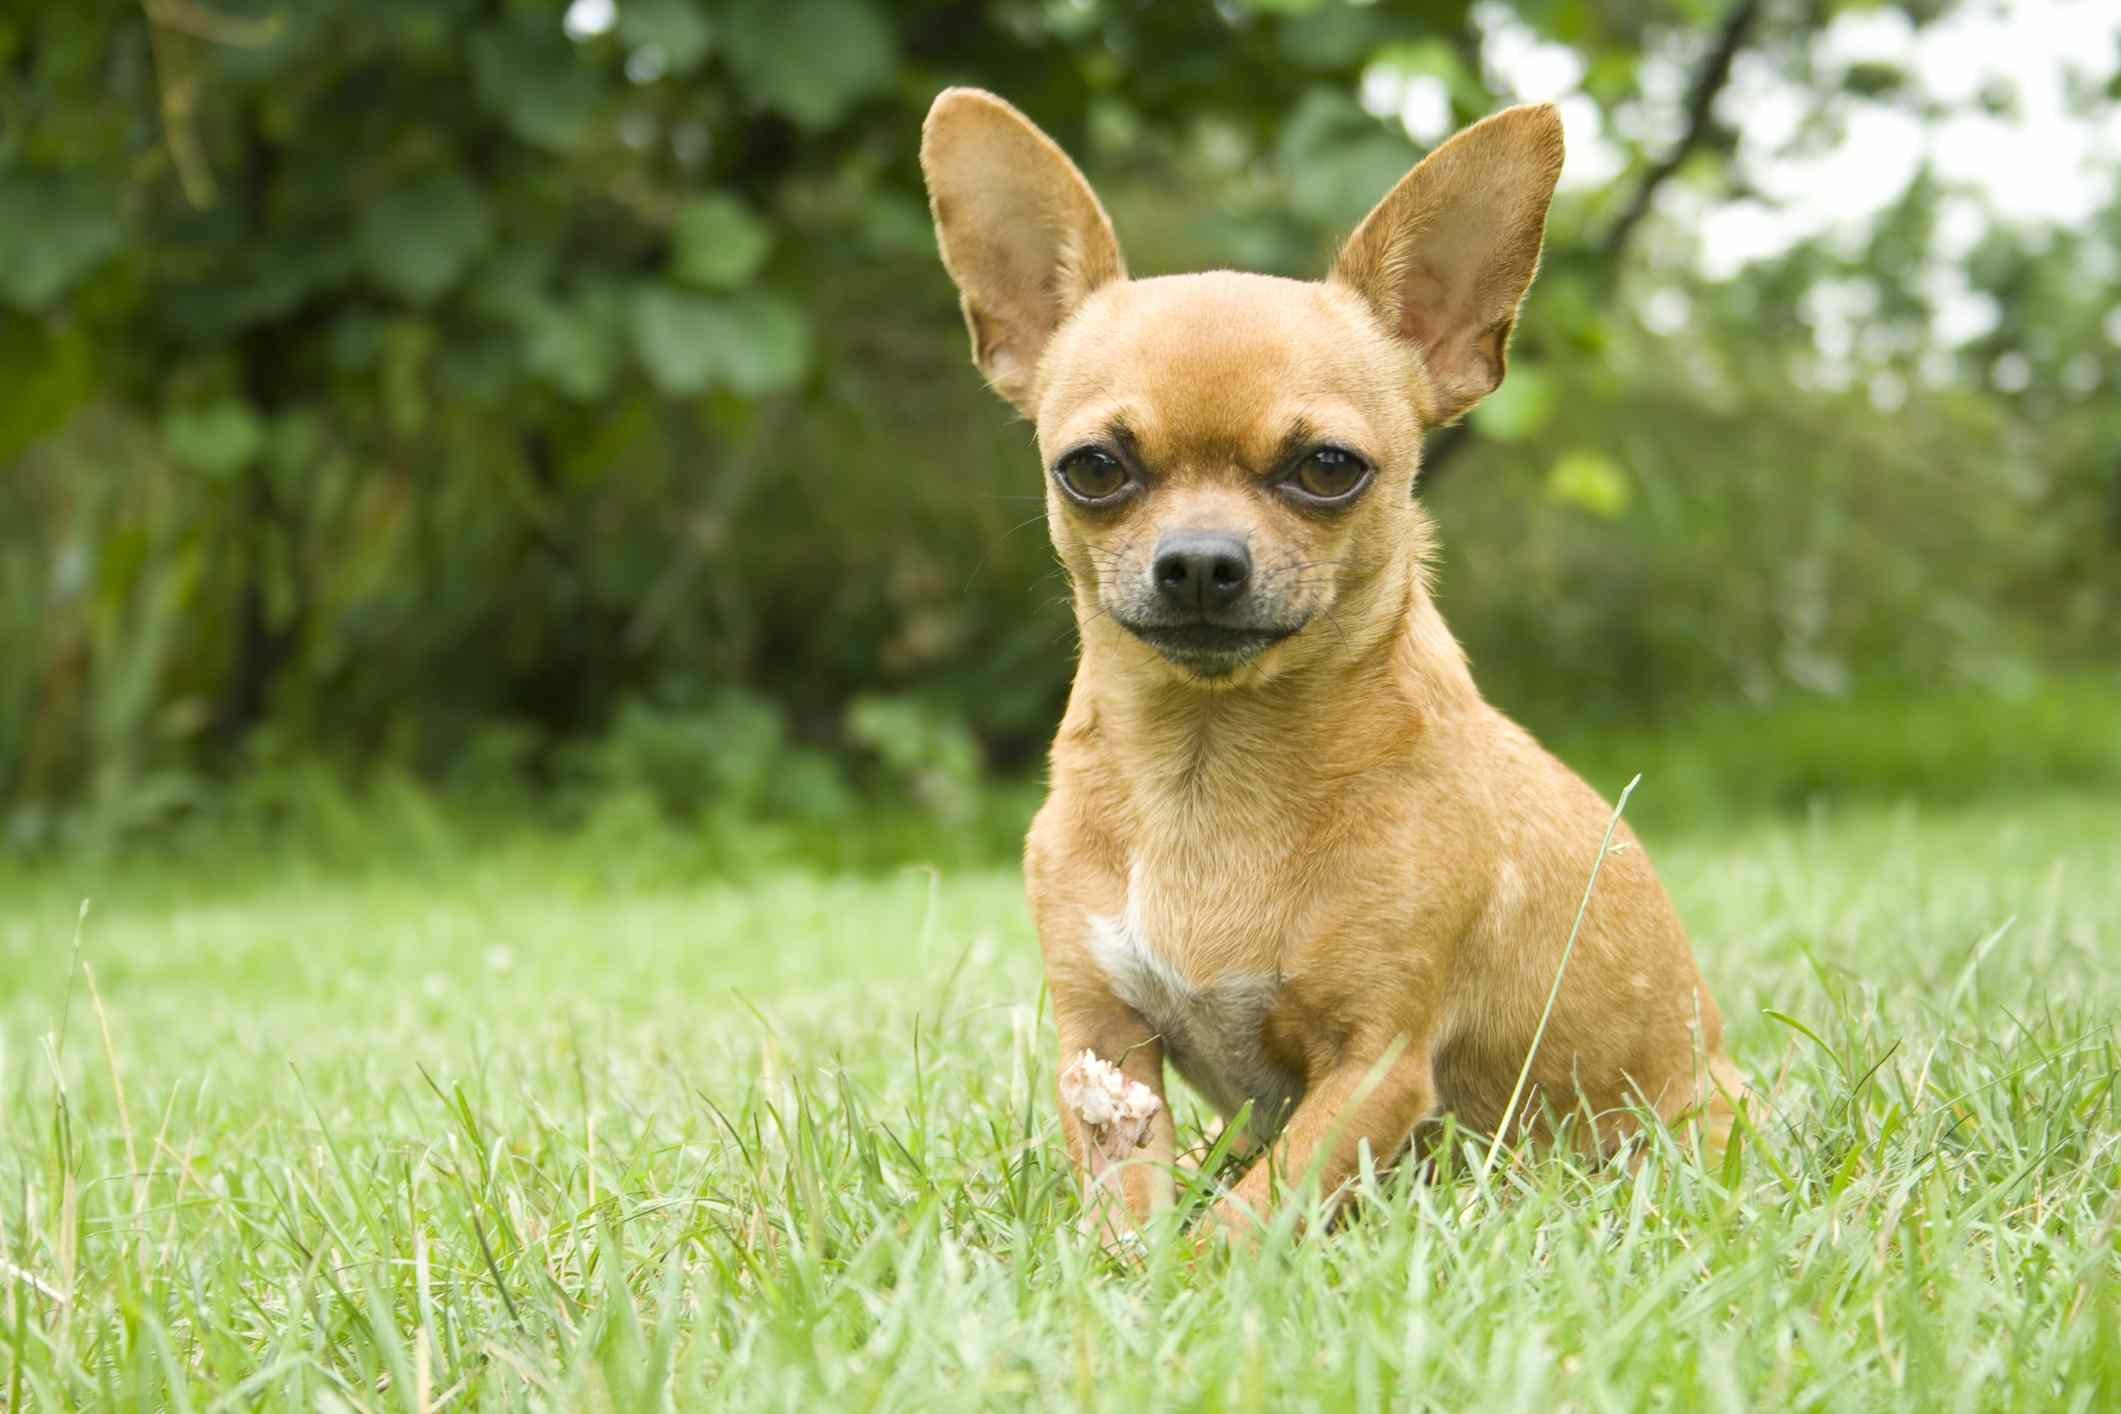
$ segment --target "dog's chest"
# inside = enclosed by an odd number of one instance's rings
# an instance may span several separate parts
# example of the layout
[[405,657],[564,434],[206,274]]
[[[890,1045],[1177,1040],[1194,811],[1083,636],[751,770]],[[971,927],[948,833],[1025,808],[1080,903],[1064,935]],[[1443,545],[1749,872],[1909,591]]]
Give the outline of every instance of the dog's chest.
[[1124,913],[1117,916],[1091,914],[1088,921],[1092,954],[1114,990],[1158,1035],[1170,1060],[1190,1084],[1228,1117],[1248,1101],[1253,1102],[1252,1135],[1262,1139],[1277,1130],[1303,1092],[1302,1079],[1268,1055],[1264,1033],[1281,991],[1281,980],[1275,973],[1228,973],[1196,983],[1156,944],[1144,881],[1138,869],[1130,882]]

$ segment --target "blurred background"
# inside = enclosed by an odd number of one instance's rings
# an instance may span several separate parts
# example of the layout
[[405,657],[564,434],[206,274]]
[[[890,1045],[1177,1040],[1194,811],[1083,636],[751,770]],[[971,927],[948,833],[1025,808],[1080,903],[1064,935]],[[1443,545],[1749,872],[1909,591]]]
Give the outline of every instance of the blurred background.
[[1560,103],[1571,155],[1507,385],[1433,447],[1422,493],[1442,526],[1442,604],[1488,692],[1609,791],[1647,771],[1635,810],[1672,825],[1847,796],[1957,798],[2031,785],[2121,788],[2121,9],[2100,0],[1571,0],[1403,5],[1325,0],[74,0],[7,8],[0,35],[0,855],[175,849],[248,837],[340,856],[481,828],[574,831],[635,866],[717,871],[763,862],[1005,857],[1015,847],[1074,662],[1070,618],[1044,535],[1031,431],[980,387],[930,234],[915,159],[919,121],[938,87],[975,82],[1011,97],[1075,154],[1110,205],[1136,274],[1224,265],[1313,276],[1366,207],[1453,128],[1516,100]]

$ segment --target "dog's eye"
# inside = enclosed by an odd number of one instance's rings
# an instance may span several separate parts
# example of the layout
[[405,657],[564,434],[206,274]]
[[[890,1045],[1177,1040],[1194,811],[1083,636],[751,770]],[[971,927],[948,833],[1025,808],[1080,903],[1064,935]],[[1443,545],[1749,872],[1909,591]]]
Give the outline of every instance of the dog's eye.
[[1124,492],[1130,484],[1131,478],[1124,465],[1109,453],[1093,448],[1086,448],[1069,453],[1056,465],[1055,474],[1063,489],[1078,501],[1089,503],[1109,501]]
[[1315,501],[1339,501],[1349,498],[1367,482],[1371,471],[1368,464],[1354,454],[1339,448],[1323,447],[1312,452],[1297,466],[1289,481],[1302,496]]

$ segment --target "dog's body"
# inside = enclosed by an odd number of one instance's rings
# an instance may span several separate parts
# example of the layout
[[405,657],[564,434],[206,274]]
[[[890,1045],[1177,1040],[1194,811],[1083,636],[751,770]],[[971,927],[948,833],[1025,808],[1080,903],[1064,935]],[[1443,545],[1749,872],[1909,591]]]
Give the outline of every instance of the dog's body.
[[[1251,1138],[1278,1138],[1276,1162],[1256,1162],[1220,1211],[1225,1223],[1267,1212],[1276,1171],[1337,1186],[1353,1173],[1362,1142],[1387,1160],[1438,1114],[1499,1134],[1538,1114],[1587,1112],[1590,1143],[1614,1141],[1639,1103],[1670,1117],[1708,1107],[1719,1130],[1737,1082],[1684,933],[1646,859],[1623,828],[1604,860],[1519,1111],[1507,1113],[1610,818],[1597,795],[1482,699],[1427,590],[1430,524],[1410,494],[1425,426],[1453,419],[1500,381],[1509,327],[1533,272],[1562,147],[1552,109],[1515,109],[1459,135],[1402,182],[1348,242],[1329,281],[1310,283],[1225,272],[1129,281],[1103,211],[1066,157],[1013,109],[986,94],[956,89],[937,99],[922,146],[945,261],[963,292],[976,360],[998,390],[1034,418],[1048,464],[1049,525],[1073,586],[1082,660],[1052,758],[1052,791],[1027,840],[1026,872],[1064,1055],[1090,1051],[1162,1096],[1166,1059],[1227,1116],[1251,1104]],[[1167,1107],[1156,1115],[1140,1162],[1090,1176],[1092,1197],[1143,1217],[1170,1200],[1173,1128]],[[1064,1105],[1064,1127],[1079,1162],[1104,1163]]]

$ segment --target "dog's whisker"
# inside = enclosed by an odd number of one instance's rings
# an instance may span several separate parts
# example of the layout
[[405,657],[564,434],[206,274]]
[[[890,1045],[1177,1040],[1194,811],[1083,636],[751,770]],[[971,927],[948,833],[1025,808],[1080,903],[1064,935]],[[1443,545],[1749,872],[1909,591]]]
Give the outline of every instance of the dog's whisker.
[[992,556],[994,549],[1015,534],[1034,524],[1042,523],[1046,517],[1042,514],[1026,519],[1006,529],[982,551],[960,590],[961,596],[969,592],[974,581]]

